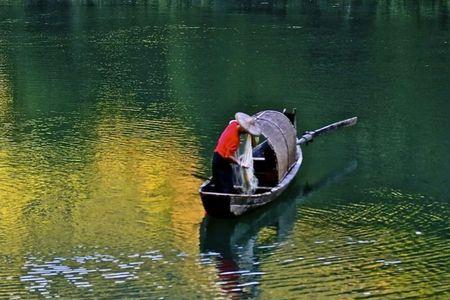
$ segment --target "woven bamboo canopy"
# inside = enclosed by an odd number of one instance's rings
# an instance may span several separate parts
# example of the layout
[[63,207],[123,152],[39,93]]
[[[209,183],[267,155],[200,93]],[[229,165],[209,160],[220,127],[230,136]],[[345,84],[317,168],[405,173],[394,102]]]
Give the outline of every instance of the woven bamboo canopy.
[[269,145],[274,152],[276,157],[276,167],[278,174],[278,183],[282,180],[291,167],[296,162],[297,156],[297,149],[296,140],[297,142],[296,130],[291,121],[282,113],[277,111],[267,110],[265,111],[261,111],[254,115],[257,123],[261,129],[262,133],[261,134],[266,138]]

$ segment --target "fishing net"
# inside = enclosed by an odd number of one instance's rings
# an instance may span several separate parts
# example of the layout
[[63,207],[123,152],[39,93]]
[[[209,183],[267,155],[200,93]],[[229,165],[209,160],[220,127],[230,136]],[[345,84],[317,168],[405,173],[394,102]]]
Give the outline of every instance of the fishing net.
[[254,174],[253,161],[252,136],[248,133],[244,145],[243,154],[241,157],[241,163],[242,167],[235,165],[235,181],[236,185],[240,187],[242,193],[247,194],[254,194],[257,188],[258,184],[258,180]]

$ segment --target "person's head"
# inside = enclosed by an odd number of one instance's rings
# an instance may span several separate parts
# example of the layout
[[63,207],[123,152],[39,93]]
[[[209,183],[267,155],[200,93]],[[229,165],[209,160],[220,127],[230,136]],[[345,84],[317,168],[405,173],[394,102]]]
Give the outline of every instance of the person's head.
[[240,134],[248,133],[254,136],[258,136],[261,134],[261,130],[254,117],[252,117],[244,113],[240,112],[236,113],[235,117],[239,125],[238,126],[238,130]]

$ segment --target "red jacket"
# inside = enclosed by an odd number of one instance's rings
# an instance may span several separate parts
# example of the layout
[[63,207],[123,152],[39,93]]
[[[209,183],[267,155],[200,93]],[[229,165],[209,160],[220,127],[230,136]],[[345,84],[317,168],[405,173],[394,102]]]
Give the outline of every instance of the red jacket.
[[215,148],[214,152],[216,152],[225,158],[229,158],[235,155],[236,150],[238,149],[240,140],[239,137],[238,123],[236,120],[232,120],[222,133]]

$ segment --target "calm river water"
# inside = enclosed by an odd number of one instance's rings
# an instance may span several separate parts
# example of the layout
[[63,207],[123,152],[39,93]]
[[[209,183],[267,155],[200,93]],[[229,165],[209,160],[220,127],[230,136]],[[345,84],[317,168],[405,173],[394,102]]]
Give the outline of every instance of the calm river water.
[[[165,4],[144,6],[80,6],[58,7],[0,6],[0,298],[60,297],[65,298],[108,298],[119,297],[160,299],[219,298],[259,298],[264,299],[449,297],[450,129],[450,64],[449,1],[288,1],[288,9],[236,9],[220,3],[197,7],[170,7]],[[304,164],[294,183],[277,203],[239,220],[225,221],[206,217],[198,195],[199,175],[209,176],[211,153],[218,135],[237,110],[252,113],[266,109],[278,109],[297,107],[299,130],[311,130],[344,118],[359,116],[359,125],[320,138],[304,148]]]

